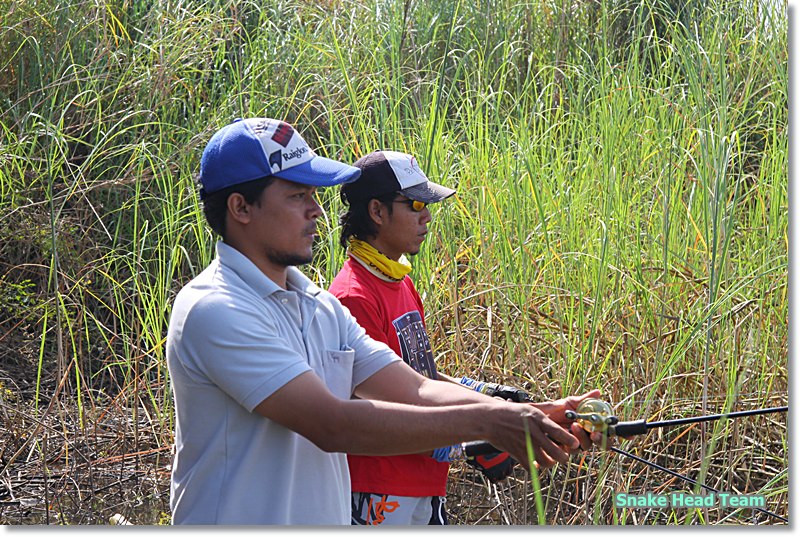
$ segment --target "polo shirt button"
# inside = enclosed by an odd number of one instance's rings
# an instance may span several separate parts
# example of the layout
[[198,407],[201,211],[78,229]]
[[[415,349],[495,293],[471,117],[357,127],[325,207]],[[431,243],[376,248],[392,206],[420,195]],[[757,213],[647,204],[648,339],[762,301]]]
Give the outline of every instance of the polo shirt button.
[[281,298],[281,302],[282,304],[286,304],[288,303],[288,299],[287,298],[283,298],[282,300]]

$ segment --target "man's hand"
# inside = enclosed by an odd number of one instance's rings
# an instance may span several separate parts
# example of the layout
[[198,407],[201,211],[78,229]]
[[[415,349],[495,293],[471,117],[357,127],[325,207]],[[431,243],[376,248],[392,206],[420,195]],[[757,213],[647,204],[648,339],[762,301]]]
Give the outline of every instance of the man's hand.
[[497,452],[492,454],[480,455],[473,458],[468,458],[466,461],[469,465],[477,469],[492,483],[497,483],[507,478],[513,473],[513,469],[517,463],[507,452]]
[[572,396],[549,402],[533,403],[534,406],[542,411],[555,422],[574,435],[580,442],[580,449],[587,450],[591,449],[593,443],[599,446],[604,443],[608,444],[608,438],[604,438],[603,433],[595,432],[590,434],[586,431],[577,423],[571,420],[567,419],[565,414],[567,410],[571,410],[576,411],[578,406],[584,399],[591,398],[601,398],[601,390],[595,389],[580,395]]
[[497,417],[487,422],[491,432],[484,438],[499,450],[507,452],[527,470],[529,470],[528,437],[533,451],[533,459],[538,467],[549,467],[559,462],[564,463],[568,461],[570,453],[577,451],[580,446],[580,442],[569,429],[557,423],[533,404],[507,402],[496,398]]

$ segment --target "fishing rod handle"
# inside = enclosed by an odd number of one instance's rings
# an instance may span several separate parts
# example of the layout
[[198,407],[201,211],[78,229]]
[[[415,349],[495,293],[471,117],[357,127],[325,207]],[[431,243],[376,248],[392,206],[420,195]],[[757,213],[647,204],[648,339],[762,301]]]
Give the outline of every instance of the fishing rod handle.
[[471,442],[466,442],[462,443],[463,452],[465,457],[470,458],[482,455],[497,453],[501,451],[488,442],[484,441],[473,441]]
[[626,437],[639,435],[647,433],[649,429],[647,421],[643,419],[634,421],[620,422],[608,428],[608,435],[611,436],[613,435]]

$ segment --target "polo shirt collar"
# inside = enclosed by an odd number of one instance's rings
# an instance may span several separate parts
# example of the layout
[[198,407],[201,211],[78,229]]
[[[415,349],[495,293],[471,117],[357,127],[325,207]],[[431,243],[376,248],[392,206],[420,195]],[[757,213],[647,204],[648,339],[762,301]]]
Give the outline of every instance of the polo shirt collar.
[[[285,291],[258,269],[252,261],[239,251],[222,241],[217,241],[216,246],[217,256],[221,264],[230,268],[257,294],[262,297],[266,297],[276,292]],[[320,288],[316,285],[297,268],[293,266],[288,268],[287,275],[287,284],[306,295],[315,296],[321,292]]]
[[311,296],[317,296],[322,290],[316,285],[295,266],[288,267],[287,278],[287,284],[292,287],[305,294]]

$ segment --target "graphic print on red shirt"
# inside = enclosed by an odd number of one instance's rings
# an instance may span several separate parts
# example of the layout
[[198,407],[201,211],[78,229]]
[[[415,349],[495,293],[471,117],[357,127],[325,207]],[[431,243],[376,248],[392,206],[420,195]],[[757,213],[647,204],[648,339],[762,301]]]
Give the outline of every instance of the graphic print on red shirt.
[[407,313],[391,321],[395,328],[400,346],[402,358],[416,371],[429,378],[436,379],[437,375],[430,342],[419,312],[415,310]]

